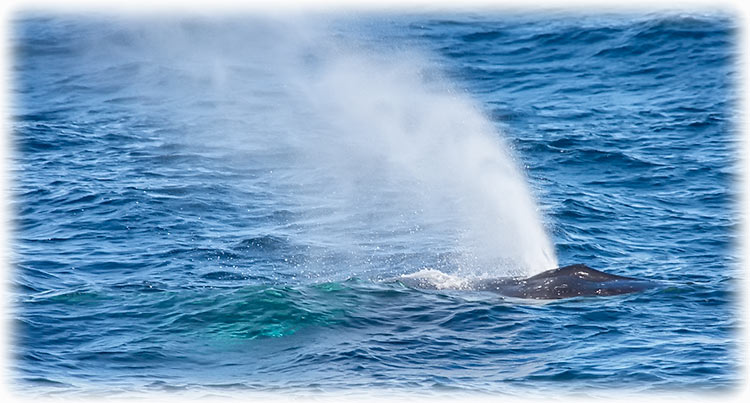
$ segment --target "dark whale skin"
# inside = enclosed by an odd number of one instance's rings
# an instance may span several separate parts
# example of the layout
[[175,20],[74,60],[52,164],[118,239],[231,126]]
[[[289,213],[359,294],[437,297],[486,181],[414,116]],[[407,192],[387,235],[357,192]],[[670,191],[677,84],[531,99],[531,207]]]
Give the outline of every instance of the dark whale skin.
[[655,282],[605,273],[591,268],[584,264],[575,264],[546,271],[525,279],[508,278],[481,280],[472,283],[471,288],[475,290],[494,292],[507,297],[530,299],[559,299],[583,296],[608,296],[640,292],[656,286]]

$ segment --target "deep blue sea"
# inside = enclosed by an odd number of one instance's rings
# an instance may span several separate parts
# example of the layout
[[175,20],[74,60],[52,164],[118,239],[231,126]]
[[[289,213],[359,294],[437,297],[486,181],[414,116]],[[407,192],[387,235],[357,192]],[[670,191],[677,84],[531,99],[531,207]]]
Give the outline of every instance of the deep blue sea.
[[[11,150],[12,383],[19,393],[32,396],[131,393],[270,394],[289,395],[367,391],[436,396],[452,393],[519,396],[684,393],[731,391],[740,386],[739,230],[738,21],[729,14],[697,12],[614,13],[499,12],[336,14],[303,17],[162,15],[16,14],[11,25]],[[572,263],[584,263],[601,271],[659,282],[659,287],[635,294],[545,301],[516,300],[453,285],[468,277],[522,276]],[[453,280],[432,289],[409,288],[397,278],[419,272],[444,274]]]

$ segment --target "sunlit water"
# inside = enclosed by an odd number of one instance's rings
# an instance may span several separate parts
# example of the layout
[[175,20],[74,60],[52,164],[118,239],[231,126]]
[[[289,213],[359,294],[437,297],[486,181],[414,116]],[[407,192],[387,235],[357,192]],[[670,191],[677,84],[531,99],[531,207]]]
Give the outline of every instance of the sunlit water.
[[[474,392],[525,395],[558,391],[600,395],[613,388],[634,392],[727,390],[739,382],[737,290],[739,216],[735,173],[738,154],[735,21],[723,15],[685,14],[592,15],[486,14],[378,16],[294,22],[259,18],[139,20],[19,15],[13,27],[12,163],[14,337],[12,347],[15,386],[32,394],[133,392],[298,393],[385,389],[406,393]],[[465,277],[533,274],[559,264],[582,263],[611,273],[655,280],[663,286],[640,294],[539,303],[506,300],[494,294],[459,289]],[[442,282],[442,290],[411,289],[388,279],[421,271]]]

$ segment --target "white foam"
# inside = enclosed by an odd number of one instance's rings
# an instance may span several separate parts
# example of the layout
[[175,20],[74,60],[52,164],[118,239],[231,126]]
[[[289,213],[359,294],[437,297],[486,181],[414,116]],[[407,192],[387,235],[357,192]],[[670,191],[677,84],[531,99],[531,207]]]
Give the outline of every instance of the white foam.
[[465,290],[470,288],[468,280],[454,275],[450,275],[431,268],[425,268],[417,272],[400,276],[403,279],[409,279],[415,281],[420,288],[437,289],[450,289]]

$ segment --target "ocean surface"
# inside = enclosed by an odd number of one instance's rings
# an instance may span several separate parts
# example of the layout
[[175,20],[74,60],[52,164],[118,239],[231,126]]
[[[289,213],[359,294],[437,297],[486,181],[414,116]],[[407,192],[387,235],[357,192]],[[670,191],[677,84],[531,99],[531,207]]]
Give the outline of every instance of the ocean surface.
[[[19,393],[30,396],[174,393],[208,395],[353,393],[359,391],[437,396],[453,393],[521,396],[686,393],[732,391],[740,385],[739,228],[738,21],[729,14],[682,12],[626,13],[502,12],[451,14],[333,14],[302,18],[252,15],[226,17],[18,13],[12,20],[10,171],[12,300],[11,384]],[[546,301],[516,300],[459,286],[463,278],[523,276],[577,262],[600,270],[659,282],[659,287],[636,294]],[[436,289],[409,288],[398,278],[422,272]]]

